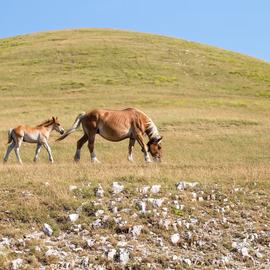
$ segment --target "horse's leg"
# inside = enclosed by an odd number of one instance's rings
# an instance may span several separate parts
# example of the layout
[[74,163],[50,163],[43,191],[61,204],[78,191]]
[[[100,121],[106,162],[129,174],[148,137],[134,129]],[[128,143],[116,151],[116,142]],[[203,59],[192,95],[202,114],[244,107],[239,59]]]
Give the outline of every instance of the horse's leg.
[[21,165],[22,163],[22,161],[20,157],[19,149],[22,143],[23,139],[23,137],[19,137],[21,138],[17,138],[17,141],[15,145],[15,149],[14,149],[17,159],[17,160]]
[[7,162],[10,152],[12,151],[15,146],[15,142],[13,140],[12,142],[8,147],[5,155],[3,159],[4,162]]
[[38,158],[38,156],[40,152],[42,145],[41,143],[37,143],[37,145],[35,153],[34,160],[32,161],[36,162]]
[[137,133],[136,135],[136,139],[142,148],[142,152],[144,153],[144,158],[146,162],[152,162],[148,153],[147,149],[147,145],[144,143],[143,136],[141,133]]
[[44,141],[43,144],[48,153],[49,157],[49,160],[52,164],[54,161],[52,155],[51,149],[47,141]]
[[78,162],[80,159],[80,152],[82,147],[86,142],[88,139],[86,134],[84,134],[77,142],[77,147],[76,152],[74,157],[74,161]]
[[91,158],[91,162],[95,163],[99,163],[101,162],[97,159],[94,149],[95,134],[91,134],[88,139],[88,147],[90,152]]
[[133,162],[133,160],[132,151],[135,143],[135,139],[131,138],[130,138],[129,142],[128,151],[128,161]]

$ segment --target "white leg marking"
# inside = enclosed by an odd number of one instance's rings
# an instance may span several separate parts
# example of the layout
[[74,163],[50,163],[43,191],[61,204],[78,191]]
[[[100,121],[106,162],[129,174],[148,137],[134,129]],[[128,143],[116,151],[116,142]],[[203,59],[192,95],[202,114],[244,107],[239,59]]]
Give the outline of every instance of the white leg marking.
[[97,158],[95,153],[94,150],[91,154],[91,162],[94,163],[101,163]]

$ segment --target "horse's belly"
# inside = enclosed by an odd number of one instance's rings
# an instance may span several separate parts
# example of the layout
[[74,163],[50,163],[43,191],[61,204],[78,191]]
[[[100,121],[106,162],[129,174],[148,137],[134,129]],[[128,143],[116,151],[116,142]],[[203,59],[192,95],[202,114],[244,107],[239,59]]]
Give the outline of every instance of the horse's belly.
[[117,130],[107,127],[103,127],[105,126],[101,127],[100,126],[99,131],[98,129],[100,135],[104,138],[110,141],[120,141],[125,139],[129,137],[130,137],[130,131],[127,129],[121,130]]
[[35,143],[37,142],[39,138],[38,134],[26,134],[28,133],[24,134],[23,141],[30,143]]

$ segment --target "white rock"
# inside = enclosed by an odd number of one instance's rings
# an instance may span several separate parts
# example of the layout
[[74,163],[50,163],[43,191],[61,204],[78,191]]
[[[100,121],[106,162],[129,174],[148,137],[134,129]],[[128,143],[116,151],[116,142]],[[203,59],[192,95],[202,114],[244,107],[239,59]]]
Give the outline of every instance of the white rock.
[[197,196],[196,192],[192,192],[192,201],[196,201],[197,200]]
[[151,189],[151,193],[156,193],[160,192],[161,185],[152,185]]
[[92,222],[92,227],[96,228],[101,227],[102,221],[101,219],[98,219]]
[[74,221],[78,220],[79,216],[79,214],[74,213],[69,215],[69,220],[72,222],[76,222]]
[[102,216],[104,214],[104,210],[100,209],[96,211],[95,214],[96,217]]
[[260,250],[256,250],[255,253],[256,257],[258,258],[262,258],[264,256],[258,251]]
[[115,256],[117,252],[116,249],[112,249],[108,251],[107,256],[109,260],[114,260]]
[[187,258],[183,260],[183,262],[190,266],[192,264],[190,259]]
[[191,189],[198,185],[198,182],[193,182],[181,181],[177,183],[176,182],[176,186],[178,190],[185,190],[190,188]]
[[117,254],[119,262],[125,265],[126,264],[128,263],[129,259],[129,254],[128,250],[124,249],[125,248],[121,248],[118,250],[118,254]]
[[17,259],[16,259],[12,261],[10,266],[12,270],[16,270],[21,268],[22,266],[23,268],[23,262],[24,264],[23,259],[19,258]]
[[91,239],[87,239],[86,242],[88,248],[90,248],[94,246],[95,242],[95,240],[90,238]]
[[178,260],[178,256],[177,255],[173,255],[172,259],[173,261],[177,261]]
[[49,236],[51,236],[53,234],[53,230],[49,224],[45,223],[44,224],[42,229],[45,234]]
[[46,257],[53,256],[59,257],[60,255],[60,253],[56,250],[51,248],[47,250],[45,254]]
[[150,188],[150,186],[144,186],[140,188],[139,191],[140,193],[144,194],[148,193],[148,192]]
[[153,206],[156,207],[161,207],[163,202],[164,202],[164,199],[160,198],[158,199],[154,199],[152,202]]
[[95,193],[96,197],[100,197],[100,198],[104,196],[104,191],[101,185],[99,183],[98,186],[95,190]]
[[204,201],[204,199],[201,195],[199,198],[198,196],[198,201],[200,202]]
[[112,189],[115,194],[117,194],[123,191],[124,190],[124,186],[120,184],[117,182],[113,182],[112,185]]
[[167,219],[160,219],[159,224],[160,226],[166,228],[164,229],[168,230],[171,223],[171,220]]
[[180,238],[180,237],[179,233],[177,233],[172,235],[171,234],[170,240],[171,238],[171,242],[174,244],[177,244],[179,242]]
[[135,236],[139,236],[141,233],[141,231],[143,227],[142,225],[134,225],[131,230],[132,235]]
[[138,201],[137,204],[138,207],[141,212],[144,213],[146,212],[146,203],[142,201]]
[[77,189],[79,188],[75,185],[70,185],[69,187],[69,191],[72,191]]
[[244,246],[241,250],[241,252],[242,256],[247,257],[249,256],[248,249],[245,247]]

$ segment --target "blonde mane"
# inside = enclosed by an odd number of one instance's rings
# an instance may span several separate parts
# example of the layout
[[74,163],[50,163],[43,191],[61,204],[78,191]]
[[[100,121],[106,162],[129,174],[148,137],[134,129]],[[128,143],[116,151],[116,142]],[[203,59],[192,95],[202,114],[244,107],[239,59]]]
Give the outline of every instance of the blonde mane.
[[157,127],[154,123],[150,118],[148,118],[148,122],[146,124],[146,131],[145,131],[147,135],[149,138],[150,139],[154,138],[158,138],[160,137]]
[[40,127],[45,126],[46,127],[50,126],[53,122],[53,120],[51,119],[47,119],[49,120],[46,120],[36,126],[36,127]]

